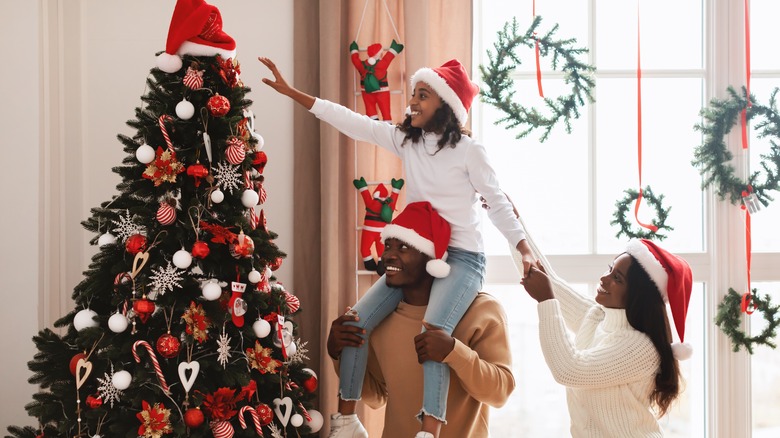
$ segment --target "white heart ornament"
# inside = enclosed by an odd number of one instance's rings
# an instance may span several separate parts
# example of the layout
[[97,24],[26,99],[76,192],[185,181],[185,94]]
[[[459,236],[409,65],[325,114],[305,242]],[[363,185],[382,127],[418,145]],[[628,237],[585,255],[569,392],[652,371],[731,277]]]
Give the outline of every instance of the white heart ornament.
[[[289,397],[285,397],[282,399],[276,398],[273,400],[274,406],[274,411],[277,417],[284,427],[288,425],[290,418],[292,410],[292,399]],[[285,411],[283,416],[280,408],[283,404],[285,407]]]
[[88,361],[81,357],[77,362],[76,369],[76,388],[80,389],[90,374],[92,370],[92,364]]
[[[178,367],[178,374],[186,393],[188,393],[194,384],[200,369],[200,365],[196,360],[191,362],[181,362]],[[188,378],[187,376],[187,371],[192,371]]]

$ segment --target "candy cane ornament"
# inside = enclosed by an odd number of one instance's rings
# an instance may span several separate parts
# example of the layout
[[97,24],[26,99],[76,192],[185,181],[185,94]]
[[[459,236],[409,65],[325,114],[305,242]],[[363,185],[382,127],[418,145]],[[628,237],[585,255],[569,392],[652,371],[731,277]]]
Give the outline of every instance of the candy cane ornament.
[[247,405],[242,407],[239,412],[238,416],[240,425],[243,429],[247,429],[247,426],[244,414],[245,412],[249,412],[251,414],[255,428],[257,434],[262,437],[263,436],[262,427],[260,419],[259,414],[253,407]]
[[159,363],[155,353],[153,349],[149,343],[143,340],[138,340],[133,344],[132,351],[136,363],[140,363],[141,359],[137,352],[137,348],[139,345],[144,347],[147,351],[152,362],[155,372],[162,387],[165,393],[170,393],[169,388],[166,382]]
[[165,141],[168,149],[172,151],[174,150],[171,140],[164,123],[167,121],[173,121],[172,117],[168,115],[161,115],[159,118],[159,125]]

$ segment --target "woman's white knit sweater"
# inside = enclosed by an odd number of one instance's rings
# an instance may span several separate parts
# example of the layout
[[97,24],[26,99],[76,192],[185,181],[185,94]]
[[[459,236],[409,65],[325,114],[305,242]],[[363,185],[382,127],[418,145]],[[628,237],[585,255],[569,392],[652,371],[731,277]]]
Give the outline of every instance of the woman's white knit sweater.
[[662,437],[663,433],[651,410],[651,397],[660,363],[660,358],[649,337],[629,326],[624,309],[605,308],[582,296],[561,282],[553,280],[555,298],[538,303],[541,345],[545,359],[556,381],[566,386],[568,406],[571,418],[571,432],[573,437]]

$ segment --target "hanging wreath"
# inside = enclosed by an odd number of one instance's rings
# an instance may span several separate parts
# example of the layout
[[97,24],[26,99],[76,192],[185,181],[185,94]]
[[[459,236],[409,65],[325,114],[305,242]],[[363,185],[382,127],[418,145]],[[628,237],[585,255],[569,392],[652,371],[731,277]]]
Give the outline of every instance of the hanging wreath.
[[759,132],[758,138],[768,137],[780,140],[780,116],[777,111],[776,102],[777,88],[771,93],[768,106],[760,105],[751,94],[750,99],[751,105],[748,105],[747,92],[743,86],[741,96],[732,87],[728,87],[729,98],[724,100],[712,99],[709,107],[702,109],[700,113],[705,122],[696,125],[695,129],[703,133],[704,143],[695,149],[693,166],[698,168],[703,178],[702,189],[712,185],[722,201],[728,197],[731,203],[735,205],[742,203],[743,193],[752,191],[754,196],[766,207],[772,199],[769,192],[780,189],[780,143],[770,139],[771,147],[769,153],[761,156],[762,160],[759,164],[766,174],[764,181],[759,181],[759,171],[751,173],[745,181],[735,175],[735,168],[728,163],[734,156],[727,148],[725,138],[736,123],[741,112],[745,109],[748,122],[756,116],[763,116],[763,120],[756,124],[754,129]]
[[767,324],[763,331],[757,336],[748,336],[744,331],[740,330],[742,315],[745,311],[745,298],[734,290],[730,288],[728,293],[718,307],[715,323],[731,340],[734,352],[738,352],[742,346],[752,355],[754,345],[765,345],[774,349],[777,345],[772,341],[776,334],[776,329],[780,324],[780,320],[777,316],[780,305],[773,306],[771,302],[771,296],[767,295],[763,298],[756,294],[757,290],[753,288],[753,293],[747,298],[753,302],[747,303],[752,309],[761,311]]
[[620,229],[615,236],[619,238],[622,234],[629,238],[634,238],[655,239],[664,240],[667,236],[658,232],[663,230],[670,231],[674,228],[665,224],[671,207],[664,208],[663,203],[664,195],[655,196],[650,187],[646,186],[642,191],[642,197],[649,205],[655,208],[657,221],[653,223],[657,227],[656,231],[640,229],[639,231],[634,231],[629,220],[626,217],[630,207],[638,198],[639,192],[630,188],[624,192],[626,196],[616,202],[617,209],[613,215],[614,219],[610,224],[619,226]]
[[[556,124],[562,120],[565,125],[567,134],[571,132],[571,119],[580,117],[579,107],[584,106],[586,99],[593,103],[592,90],[596,86],[592,74],[596,67],[587,64],[579,59],[579,55],[587,53],[589,49],[572,47],[576,40],[572,38],[563,40],[553,39],[553,35],[559,29],[557,23],[544,37],[537,37],[536,32],[542,17],[536,16],[532,24],[524,34],[519,33],[516,18],[505,24],[503,30],[498,32],[498,41],[494,44],[495,55],[488,50],[489,62],[487,66],[480,65],[480,73],[488,89],[480,92],[485,102],[494,106],[506,114],[495,124],[505,124],[508,129],[520,127],[521,131],[515,138],[522,138],[537,128],[544,131],[539,141],[545,141]],[[522,63],[514,51],[520,46],[534,48],[538,41],[540,55],[544,57],[552,53],[552,68],[557,71],[559,62],[563,63],[561,69],[564,73],[564,82],[572,87],[570,93],[553,99],[544,98],[546,106],[552,114],[545,116],[536,108],[527,108],[513,101],[514,91],[510,73]]]

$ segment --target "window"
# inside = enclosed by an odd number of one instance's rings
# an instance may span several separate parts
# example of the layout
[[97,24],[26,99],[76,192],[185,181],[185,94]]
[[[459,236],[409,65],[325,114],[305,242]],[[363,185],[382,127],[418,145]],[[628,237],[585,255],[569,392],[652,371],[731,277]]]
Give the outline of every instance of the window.
[[[668,437],[776,436],[780,427],[780,402],[775,394],[780,384],[777,352],[760,345],[753,356],[732,353],[729,342],[712,322],[718,304],[729,287],[745,290],[744,216],[738,207],[718,200],[710,188],[702,192],[700,172],[691,165],[694,149],[702,143],[701,133],[692,128],[701,121],[699,111],[714,97],[723,98],[728,85],[738,88],[745,82],[743,1],[685,0],[641,1],[643,163],[642,178],[671,210],[666,224],[673,226],[662,246],[682,255],[693,265],[695,283],[686,326],[686,341],[696,345],[693,359],[681,363],[687,387],[671,413],[661,420]],[[618,229],[611,225],[616,201],[623,198],[625,189],[638,189],[636,95],[637,2],[621,0],[536,0],[536,11],[543,19],[538,32],[545,33],[558,23],[557,38],[576,38],[577,46],[589,48],[589,63],[597,67],[595,103],[583,108],[569,135],[557,126],[546,142],[539,143],[540,132],[515,140],[517,132],[492,123],[502,116],[494,107],[478,102],[473,106],[474,135],[486,146],[505,191],[512,197],[535,241],[546,253],[557,272],[584,293],[594,293],[599,273],[624,246],[627,239],[614,237]],[[506,407],[492,412],[491,429],[496,436],[509,436],[520,430],[523,436],[567,436],[568,416],[564,389],[553,381],[538,347],[536,303],[525,294],[508,254],[506,242],[496,229],[488,224],[484,230],[489,271],[484,289],[498,296],[509,314],[517,388]],[[765,105],[773,88],[780,86],[780,64],[773,37],[780,6],[773,0],[751,0],[751,92]],[[752,286],[780,303],[780,234],[775,231],[780,219],[780,194],[773,193],[777,201],[752,216]],[[531,26],[532,0],[475,0],[474,5],[474,79],[480,81],[477,65],[486,64],[498,30],[515,15],[521,32]],[[542,107],[537,90],[533,51],[518,52],[523,63],[514,73],[516,96],[527,106]],[[567,92],[559,72],[552,71],[549,58],[541,60],[545,96],[553,98]],[[770,142],[751,133],[749,154],[743,159],[747,171],[760,171],[761,156],[769,150]],[[728,142],[738,161],[741,155],[736,128]],[[761,331],[763,320],[758,313],[748,319],[751,332]],[[644,203],[639,217],[647,222],[655,218],[655,211]]]

